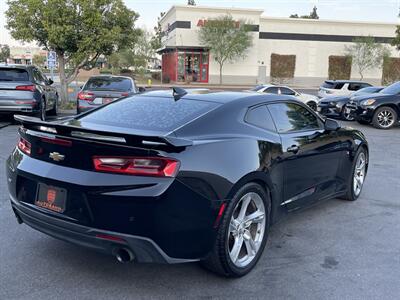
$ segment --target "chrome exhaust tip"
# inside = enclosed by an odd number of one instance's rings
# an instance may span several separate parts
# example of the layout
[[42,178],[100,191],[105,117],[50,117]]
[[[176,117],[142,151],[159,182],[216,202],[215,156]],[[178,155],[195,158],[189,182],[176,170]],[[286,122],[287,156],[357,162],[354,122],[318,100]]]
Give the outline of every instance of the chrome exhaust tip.
[[123,263],[130,262],[134,260],[134,256],[132,252],[129,249],[125,248],[121,248],[117,250],[115,256],[118,262]]

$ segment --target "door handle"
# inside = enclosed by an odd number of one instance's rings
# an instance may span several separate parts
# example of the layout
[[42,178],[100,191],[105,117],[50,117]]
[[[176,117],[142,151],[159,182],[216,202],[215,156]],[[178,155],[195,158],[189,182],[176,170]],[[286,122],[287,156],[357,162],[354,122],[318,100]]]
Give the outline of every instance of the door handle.
[[299,149],[299,146],[293,145],[287,148],[287,152],[291,152],[295,154],[299,151],[300,147]]

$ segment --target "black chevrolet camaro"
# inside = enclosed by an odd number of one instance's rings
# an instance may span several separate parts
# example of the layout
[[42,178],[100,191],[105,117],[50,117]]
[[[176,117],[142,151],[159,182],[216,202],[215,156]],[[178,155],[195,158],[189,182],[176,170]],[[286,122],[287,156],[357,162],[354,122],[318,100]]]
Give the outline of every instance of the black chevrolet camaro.
[[172,93],[168,91],[151,92],[121,99],[75,117],[49,122],[26,116],[16,116],[22,125],[19,130],[20,140],[7,162],[7,177],[11,203],[18,221],[54,237],[113,255],[120,261],[175,263],[199,261],[207,268],[223,276],[238,277],[249,272],[258,261],[267,241],[270,226],[286,213],[325,199],[340,197],[347,200],[356,200],[360,195],[368,167],[368,145],[362,133],[356,130],[341,128],[336,121],[321,118],[305,105],[288,96],[224,92],[201,94],[187,94],[183,89],[175,88]]

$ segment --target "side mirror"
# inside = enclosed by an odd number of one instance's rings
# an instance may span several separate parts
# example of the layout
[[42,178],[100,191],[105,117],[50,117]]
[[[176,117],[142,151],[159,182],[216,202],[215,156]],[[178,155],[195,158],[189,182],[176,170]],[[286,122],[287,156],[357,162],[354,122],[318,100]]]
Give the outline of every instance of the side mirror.
[[48,79],[47,81],[48,85],[52,85],[54,82],[52,79]]
[[139,93],[143,93],[147,90],[143,87],[139,87],[138,89]]
[[336,121],[332,119],[327,118],[325,121],[325,130],[328,131],[336,131],[341,128],[340,124]]
[[83,88],[83,86],[79,86],[79,89],[82,90]]

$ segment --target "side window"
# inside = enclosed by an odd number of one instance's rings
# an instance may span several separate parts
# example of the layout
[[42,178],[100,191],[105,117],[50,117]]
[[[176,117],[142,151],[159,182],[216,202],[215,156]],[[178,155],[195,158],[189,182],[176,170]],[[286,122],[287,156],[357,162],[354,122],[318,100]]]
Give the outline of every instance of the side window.
[[372,86],[366,83],[362,83],[361,86],[361,88],[371,87]]
[[46,80],[39,70],[35,68],[33,68],[32,71],[34,80],[39,84],[40,84],[44,85],[46,82]]
[[245,122],[258,127],[275,132],[276,130],[275,126],[272,120],[269,112],[265,105],[264,105],[253,108],[251,108],[247,113],[245,118]]
[[277,94],[279,93],[279,91],[278,87],[271,87],[267,88],[264,92],[266,93]]
[[346,83],[336,83],[334,89],[337,89],[338,90],[343,88],[345,84]]
[[289,95],[293,96],[296,95],[295,91],[294,91],[290,89],[285,87],[281,87],[280,90],[281,90],[281,94],[284,95]]
[[272,117],[275,123],[278,133],[284,133],[297,131],[314,130],[321,128],[321,124],[319,120],[311,111],[304,107],[300,105],[293,103],[279,103],[268,105]]
[[357,90],[361,89],[362,85],[358,83],[350,83],[348,89],[348,90],[353,91],[359,91]]

